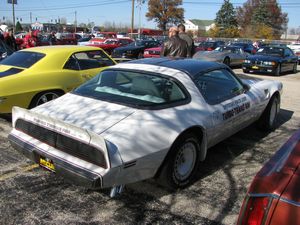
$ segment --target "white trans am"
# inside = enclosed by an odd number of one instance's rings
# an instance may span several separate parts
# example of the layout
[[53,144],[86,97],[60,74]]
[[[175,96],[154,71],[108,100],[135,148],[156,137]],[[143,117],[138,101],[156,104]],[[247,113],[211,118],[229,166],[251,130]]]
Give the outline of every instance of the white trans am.
[[13,129],[9,135],[9,139],[13,147],[35,162],[74,183],[83,185],[89,188],[111,188],[111,197],[121,191],[124,184],[130,183],[154,177],[167,187],[175,189],[185,187],[192,182],[200,162],[205,159],[208,148],[212,146],[256,121],[261,129],[273,130],[280,107],[282,87],[280,82],[248,77],[238,77],[225,64],[188,59],[151,58],[133,61],[113,66],[105,70],[83,85],[59,98],[30,110],[14,107],[12,115]]

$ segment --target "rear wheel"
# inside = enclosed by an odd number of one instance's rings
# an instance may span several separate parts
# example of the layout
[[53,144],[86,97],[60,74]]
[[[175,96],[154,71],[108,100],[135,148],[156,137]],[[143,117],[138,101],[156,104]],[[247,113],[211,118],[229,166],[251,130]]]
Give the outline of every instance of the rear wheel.
[[62,91],[45,91],[36,95],[32,100],[29,106],[30,109],[42,104],[43,104],[59,97],[64,94]]
[[160,183],[168,188],[172,189],[172,190],[185,187],[192,182],[198,167],[199,163],[199,159],[200,145],[198,139],[192,134],[183,135],[179,140],[178,139],[170,150],[171,151],[167,157],[162,168],[158,178]]
[[278,97],[277,96],[273,96],[267,106],[261,117],[258,122],[258,125],[261,130],[268,131],[273,130],[275,127],[280,109],[280,101]]
[[230,58],[228,57],[226,57],[223,62],[225,65],[230,66]]

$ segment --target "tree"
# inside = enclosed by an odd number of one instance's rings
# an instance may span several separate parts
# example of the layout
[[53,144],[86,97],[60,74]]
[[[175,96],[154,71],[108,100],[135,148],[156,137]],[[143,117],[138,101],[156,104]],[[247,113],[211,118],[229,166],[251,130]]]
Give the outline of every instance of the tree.
[[280,6],[278,5],[277,0],[247,0],[243,7],[239,7],[237,11],[238,24],[240,25],[243,34],[247,34],[251,37],[256,37],[259,32],[258,27],[264,27],[264,28],[268,27],[268,29],[271,28],[271,39],[279,39],[280,37],[285,31],[287,27],[288,20],[287,13],[283,13]]
[[236,12],[232,4],[229,0],[224,0],[224,2],[220,10],[217,12],[215,21],[216,25],[216,26],[221,27],[224,29],[235,27],[237,28],[238,26],[236,15]]
[[230,2],[229,0],[224,0],[224,2],[220,10],[217,12],[215,22],[215,27],[210,30],[209,34],[213,37],[225,37],[229,38],[238,37],[240,36],[239,33],[238,25],[236,16],[236,12],[233,6]]
[[17,21],[16,26],[15,30],[16,29],[15,31],[22,31],[23,29],[19,21]]
[[146,17],[147,17],[149,21],[154,20],[158,25],[158,27],[164,31],[166,31],[168,25],[175,25],[184,21],[184,9],[178,6],[182,5],[182,0],[149,0],[148,3],[148,12],[146,13]]

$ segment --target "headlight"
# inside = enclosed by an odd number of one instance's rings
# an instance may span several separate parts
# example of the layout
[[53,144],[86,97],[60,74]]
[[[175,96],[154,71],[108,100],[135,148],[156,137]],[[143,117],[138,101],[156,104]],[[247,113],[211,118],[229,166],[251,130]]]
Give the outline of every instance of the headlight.
[[149,53],[149,51],[143,51],[145,52],[143,53],[148,55]]
[[251,61],[246,59],[245,61],[244,59],[244,63],[251,63]]
[[271,61],[264,61],[263,64],[265,65],[272,66],[276,64],[275,62]]

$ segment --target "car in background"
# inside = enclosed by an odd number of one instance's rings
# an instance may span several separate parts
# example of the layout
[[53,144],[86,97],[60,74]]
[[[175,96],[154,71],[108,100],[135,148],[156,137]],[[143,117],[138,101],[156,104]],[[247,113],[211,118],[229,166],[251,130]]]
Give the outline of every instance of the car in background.
[[164,57],[134,60],[107,68],[95,77],[74,90],[52,101],[30,110],[14,107],[12,118],[13,130],[8,137],[13,147],[35,162],[74,183],[90,188],[98,189],[111,187],[111,196],[123,189],[123,185],[155,177],[164,185],[171,189],[183,188],[192,183],[198,173],[198,167],[205,158],[208,148],[216,144],[256,121],[261,129],[271,130],[275,128],[280,108],[280,101],[282,90],[282,83],[278,81],[266,80],[244,76],[240,78],[225,64],[183,58],[179,59]]
[[270,73],[278,77],[282,72],[288,72],[292,71],[293,73],[297,73],[298,57],[294,54],[292,50],[286,47],[265,47],[257,50],[256,54],[248,56],[244,61],[242,68],[244,73],[248,73],[250,71],[257,72]]
[[144,52],[145,49],[148,48],[156,47],[160,46],[160,43],[154,40],[138,40],[136,41],[135,41],[126,46],[120,47],[114,49],[111,55],[114,58],[129,58],[134,59],[143,58]]
[[239,214],[237,225],[244,225],[253,224],[260,225],[264,224],[277,225],[294,225],[299,224],[300,212],[300,194],[299,190],[300,184],[300,130],[297,130],[290,138],[272,157],[260,170],[256,175],[251,184],[248,190]]
[[235,42],[233,42],[229,44],[231,45],[229,46],[235,46],[239,47],[243,49],[243,51],[247,52],[251,54],[255,54],[257,50],[258,49],[254,47],[252,43]]
[[200,51],[196,52],[193,56],[194,59],[210,61],[220,62],[225,64],[229,66],[241,66],[243,62],[249,54],[249,53],[244,52],[240,47],[234,46],[221,46],[212,51]]
[[0,113],[11,113],[12,107],[17,106],[25,108],[31,108],[49,101],[62,95],[72,90],[79,85],[93,77],[97,74],[104,68],[116,64],[103,50],[95,47],[81,46],[72,46],[62,45],[60,46],[47,46],[30,48],[18,51],[14,53],[0,62]]
[[288,47],[293,51],[296,56],[298,56],[298,62],[300,65],[300,43],[294,43],[287,46]]
[[0,61],[4,59],[13,53],[14,51],[11,47],[7,45],[4,41],[0,39]]
[[88,46],[92,46],[101,48],[105,51],[110,55],[114,49],[118,47],[125,46],[133,42],[133,40],[129,38],[116,38],[112,39],[106,39],[102,42],[95,41],[95,39],[91,39],[89,42]]
[[161,53],[162,47],[163,46],[157,46],[159,47],[148,48],[144,50],[144,54],[143,57],[146,58],[159,58]]
[[84,46],[89,44],[90,42],[88,41],[90,41],[92,37],[90,36],[86,37],[84,37],[77,40],[77,45],[83,45]]
[[226,45],[224,41],[202,41],[204,42],[200,42],[198,46],[197,45],[195,50],[196,52],[201,51],[211,51],[217,48],[218,47]]

